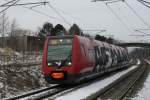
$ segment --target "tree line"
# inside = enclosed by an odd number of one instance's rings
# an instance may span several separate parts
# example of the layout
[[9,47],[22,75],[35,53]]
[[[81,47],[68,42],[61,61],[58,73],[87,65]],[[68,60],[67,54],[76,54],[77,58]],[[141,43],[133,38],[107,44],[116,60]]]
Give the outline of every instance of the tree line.
[[68,31],[65,29],[63,25],[59,24],[58,24],[55,26],[52,24],[48,22],[47,22],[43,24],[42,28],[40,28],[38,33],[38,37],[45,38],[47,36],[51,36],[66,35],[73,35],[74,34],[79,35],[83,35],[83,33],[77,24],[73,24]]
[[[52,23],[47,22],[43,24],[42,28],[39,28],[38,35],[39,38],[45,38],[47,36],[51,36],[66,35],[76,35],[74,34],[88,37],[90,37],[90,35],[88,34],[84,34],[80,27],[76,24],[75,23],[70,27],[68,31],[65,29],[63,25],[59,24],[58,23],[55,27]],[[108,38],[104,36],[102,36],[98,34],[95,36],[95,39],[101,41],[113,44],[118,43],[118,41],[110,37]]]

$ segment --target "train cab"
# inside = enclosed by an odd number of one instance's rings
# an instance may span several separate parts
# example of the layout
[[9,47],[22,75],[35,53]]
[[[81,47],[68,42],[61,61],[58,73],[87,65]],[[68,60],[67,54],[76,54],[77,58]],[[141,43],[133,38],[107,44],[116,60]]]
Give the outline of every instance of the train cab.
[[67,77],[68,71],[71,72],[72,68],[72,50],[73,36],[51,36],[46,39],[45,46],[43,54],[43,61],[42,63],[43,69],[45,76],[46,81],[51,82],[54,80],[54,81],[59,80],[65,80]]

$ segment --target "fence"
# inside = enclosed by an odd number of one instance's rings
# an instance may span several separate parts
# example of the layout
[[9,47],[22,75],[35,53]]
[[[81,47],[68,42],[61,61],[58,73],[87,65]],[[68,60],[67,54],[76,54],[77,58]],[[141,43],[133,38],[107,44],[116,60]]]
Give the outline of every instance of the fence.
[[14,55],[2,55],[1,53],[0,58],[0,65],[4,65],[15,64],[30,64],[34,63],[32,64],[37,63],[41,63],[42,57],[42,55],[37,55],[33,54],[29,55],[25,54],[20,56]]

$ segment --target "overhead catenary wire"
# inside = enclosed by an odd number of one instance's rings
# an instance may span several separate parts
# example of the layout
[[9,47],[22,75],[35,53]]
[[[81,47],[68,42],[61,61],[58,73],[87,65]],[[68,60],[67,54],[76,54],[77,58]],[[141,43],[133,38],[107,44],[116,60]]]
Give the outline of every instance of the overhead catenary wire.
[[129,28],[124,22],[117,14],[118,13],[115,13],[111,7],[107,4],[105,3],[106,6],[117,19],[118,20],[119,20],[124,27],[130,32],[132,32]]
[[[59,8],[54,7],[56,8],[55,9],[59,10],[61,13],[71,18],[75,21],[76,20],[76,21],[80,21],[80,23],[83,22],[81,23],[86,24],[86,22],[82,19],[75,16]],[[75,22],[75,23],[76,23],[77,22]]]
[[138,13],[125,1],[124,0],[125,3],[131,10],[141,21],[143,24],[149,28],[150,28],[150,26]]
[[1,5],[0,6],[1,7],[16,6],[29,5],[33,5],[38,4],[43,5],[41,4],[45,5],[50,2],[35,2],[33,3],[26,3],[14,4]]
[[71,22],[70,24],[68,21],[56,10],[49,2],[48,5],[58,16],[62,18],[64,22],[70,26],[71,26]]
[[10,0],[12,1],[8,1],[8,2],[1,5],[0,6],[4,6],[10,3],[12,3],[17,0]]
[[150,34],[144,32],[139,30],[134,30],[140,33],[142,33],[146,35],[150,36]]
[[23,6],[21,6],[27,9],[32,10],[32,11],[42,15],[48,17],[52,19],[58,20],[62,22],[62,20],[60,20],[60,19],[49,15],[43,12],[30,8]]
[[136,0],[145,6],[149,8],[150,8],[150,6],[149,6],[140,0]]
[[139,0],[148,4],[150,4],[150,2],[143,0]]
[[62,12],[62,14],[68,15],[70,17],[77,20],[81,20],[76,17],[67,12],[66,12],[63,10],[59,8],[54,7],[56,8],[54,9],[60,10],[58,11]]
[[[21,7],[25,8],[39,14],[43,16],[45,16],[52,19],[57,20],[61,22],[65,22],[64,21],[60,19],[49,15],[43,12],[36,10],[31,7],[32,8],[28,7],[24,6],[26,5],[21,5]],[[46,2],[46,1],[45,0],[45,2]]]
[[4,12],[8,9],[13,5],[20,1],[21,0],[16,0],[12,3],[13,4],[7,7],[1,11],[0,10],[0,14]]

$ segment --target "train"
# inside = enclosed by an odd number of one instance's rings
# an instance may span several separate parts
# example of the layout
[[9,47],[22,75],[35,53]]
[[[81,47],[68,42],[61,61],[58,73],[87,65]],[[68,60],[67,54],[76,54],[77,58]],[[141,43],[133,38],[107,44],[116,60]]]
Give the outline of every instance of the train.
[[76,35],[65,35],[61,36],[48,36],[46,40],[45,41],[43,52],[42,63],[42,67],[44,75],[45,80],[49,83],[52,84],[70,84],[79,83],[85,80],[88,80],[106,73],[114,71],[118,69],[124,68],[129,66],[129,59],[130,61],[129,55],[126,48],[123,48],[115,45],[100,41],[94,39],[94,38]]

